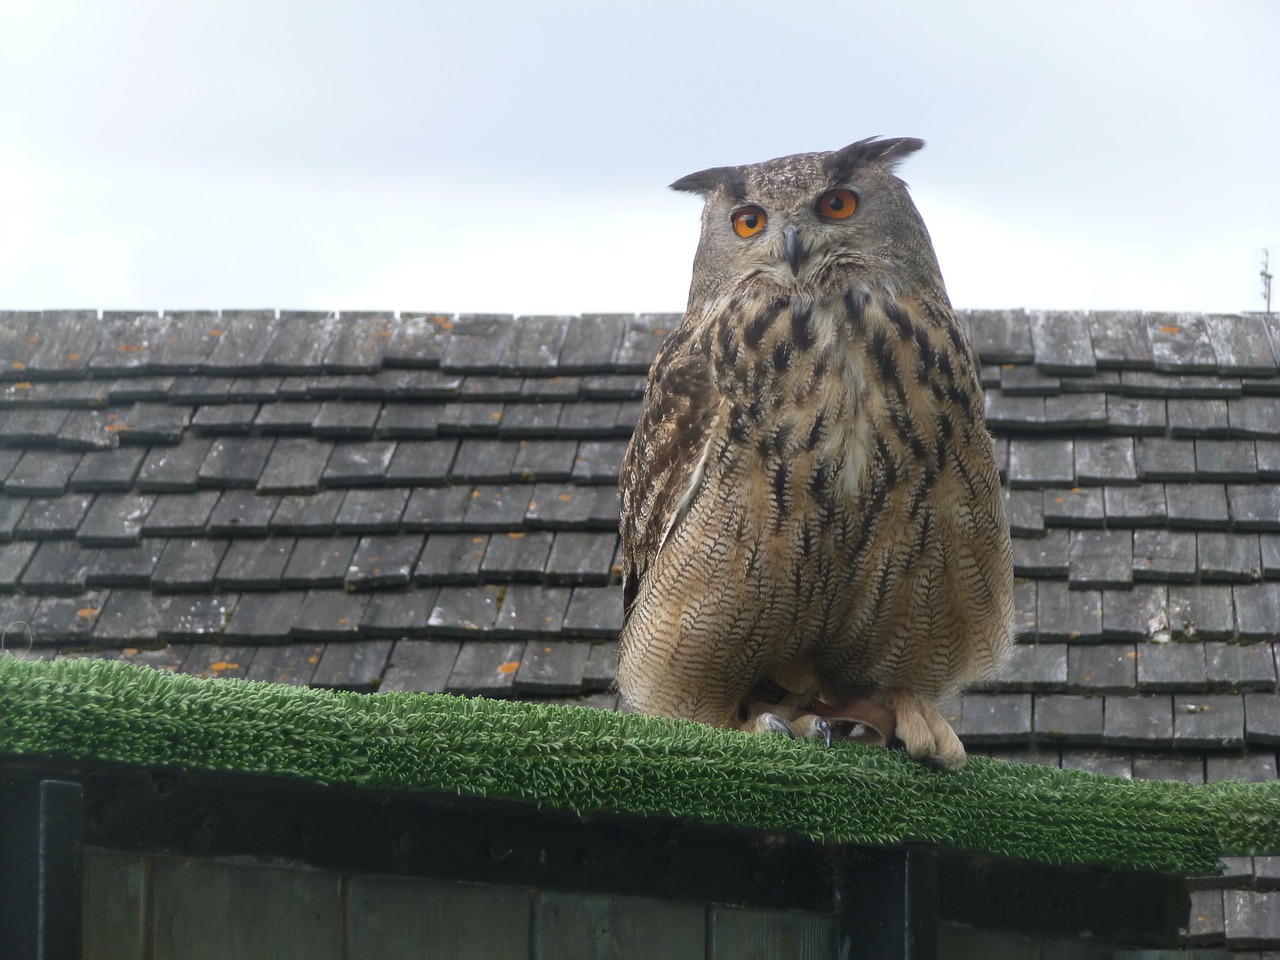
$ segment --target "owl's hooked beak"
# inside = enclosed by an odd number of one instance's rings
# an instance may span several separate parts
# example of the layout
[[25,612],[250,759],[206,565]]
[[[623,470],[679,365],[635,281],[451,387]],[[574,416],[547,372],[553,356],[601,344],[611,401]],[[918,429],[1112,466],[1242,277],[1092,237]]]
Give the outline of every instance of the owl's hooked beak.
[[782,230],[785,255],[793,276],[798,276],[799,264],[802,253],[797,237],[797,228],[792,225],[788,225]]

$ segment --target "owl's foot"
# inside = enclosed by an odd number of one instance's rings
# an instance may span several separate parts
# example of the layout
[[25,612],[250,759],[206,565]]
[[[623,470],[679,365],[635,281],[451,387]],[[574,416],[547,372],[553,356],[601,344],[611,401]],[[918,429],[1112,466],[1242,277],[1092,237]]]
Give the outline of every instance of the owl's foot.
[[779,712],[764,710],[751,717],[745,724],[743,728],[752,732],[779,734],[792,738],[821,739],[827,747],[831,746],[833,735],[832,725],[824,718],[809,713],[786,720]]
[[889,711],[894,719],[893,734],[902,742],[908,754],[914,759],[929,762],[948,769],[958,769],[964,764],[966,757],[964,748],[955,732],[932,703],[907,690],[899,689],[886,689],[875,692],[875,701]]

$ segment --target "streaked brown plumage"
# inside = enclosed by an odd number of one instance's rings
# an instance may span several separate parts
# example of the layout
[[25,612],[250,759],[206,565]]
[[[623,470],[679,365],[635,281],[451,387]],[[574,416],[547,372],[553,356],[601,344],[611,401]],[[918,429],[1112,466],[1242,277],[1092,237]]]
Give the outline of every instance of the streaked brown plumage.
[[872,138],[834,152],[795,155],[753,165],[707,170],[672,184],[706,198],[687,314],[668,337],[651,368],[643,411],[625,458],[620,482],[625,615],[618,674],[619,689],[635,709],[727,726],[815,735],[866,729],[853,722],[886,710],[910,754],[955,767],[964,761],[964,749],[934,705],[964,684],[992,673],[1011,644],[1013,563],[991,438],[985,427],[977,360],[951,310],[925,226],[891,167],[923,142]]

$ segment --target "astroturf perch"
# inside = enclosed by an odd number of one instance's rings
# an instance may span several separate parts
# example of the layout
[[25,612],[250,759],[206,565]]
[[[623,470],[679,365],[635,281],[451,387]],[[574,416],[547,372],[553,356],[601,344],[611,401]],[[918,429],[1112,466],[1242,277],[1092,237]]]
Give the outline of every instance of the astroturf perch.
[[1280,853],[1280,784],[1224,783],[1201,787],[1172,782],[1124,781],[1091,774],[976,758],[957,774],[931,770],[910,762],[904,754],[850,743],[828,750],[811,742],[759,737],[688,722],[584,709],[416,694],[362,695],[233,680],[204,680],[100,660],[30,661],[0,655],[0,757],[119,763],[140,767],[252,774],[377,789],[499,799],[583,814],[610,812],[659,816],[808,837],[823,842],[883,845],[921,843],[1053,863],[1082,863],[1183,873],[1212,871],[1219,856]]

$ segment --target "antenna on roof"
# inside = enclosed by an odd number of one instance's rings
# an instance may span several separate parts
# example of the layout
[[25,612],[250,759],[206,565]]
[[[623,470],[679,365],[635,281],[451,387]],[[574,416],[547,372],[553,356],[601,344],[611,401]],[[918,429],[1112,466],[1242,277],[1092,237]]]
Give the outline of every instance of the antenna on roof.
[[1271,283],[1274,276],[1269,270],[1269,249],[1263,248],[1263,262],[1260,274],[1263,285],[1262,295],[1265,302],[1267,314],[1271,312]]

